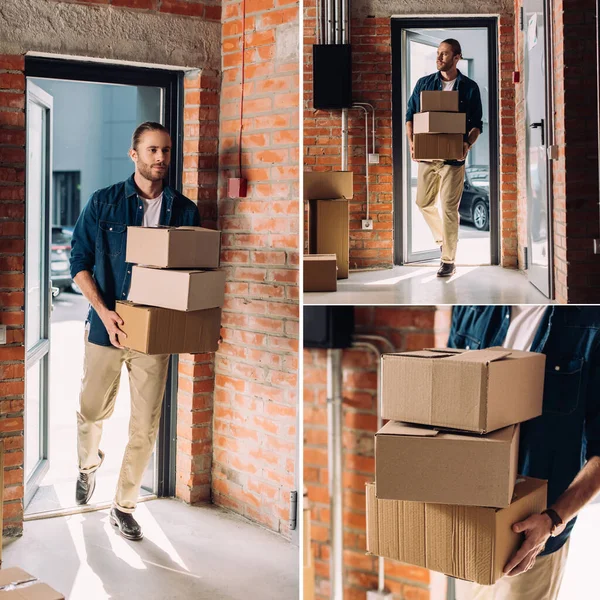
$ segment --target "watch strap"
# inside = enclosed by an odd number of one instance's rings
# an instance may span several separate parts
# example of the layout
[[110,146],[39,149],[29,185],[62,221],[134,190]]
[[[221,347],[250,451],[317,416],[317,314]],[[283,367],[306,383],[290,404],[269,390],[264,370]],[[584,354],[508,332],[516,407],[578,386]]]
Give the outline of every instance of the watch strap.
[[547,514],[550,518],[552,522],[552,527],[551,532],[552,536],[558,527],[563,524],[563,520],[554,509],[550,508],[545,510],[540,514]]

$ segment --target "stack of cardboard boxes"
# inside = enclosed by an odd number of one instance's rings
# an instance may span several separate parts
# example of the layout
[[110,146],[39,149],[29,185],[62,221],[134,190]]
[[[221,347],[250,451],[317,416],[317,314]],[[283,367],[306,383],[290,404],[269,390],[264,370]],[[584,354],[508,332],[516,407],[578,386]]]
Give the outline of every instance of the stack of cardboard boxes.
[[382,417],[390,420],[375,436],[376,482],[367,486],[367,550],[371,553],[441,572],[454,577],[489,585],[501,577],[503,568],[523,540],[511,530],[512,525],[546,508],[546,481],[517,476],[519,423],[541,415],[545,364],[545,355],[491,347],[486,350],[435,349],[384,355],[382,359]]
[[215,352],[218,347],[221,322],[221,308],[224,302],[226,272],[220,269],[220,232],[200,227],[128,227],[126,262],[133,263],[131,285],[127,301],[117,301],[116,311],[125,323],[121,328],[128,336],[120,341],[123,345],[147,354],[167,354]]
[[459,112],[459,97],[457,91],[421,91],[421,112],[413,114],[414,160],[457,160],[462,159],[464,153],[463,146],[464,135],[466,131],[466,114]]
[[328,172],[304,172],[304,199],[308,201],[308,255],[303,256],[304,276],[303,288],[305,292],[314,291],[337,291],[337,279],[348,279],[349,267],[349,212],[348,201],[353,197],[353,173],[349,171],[332,171]]

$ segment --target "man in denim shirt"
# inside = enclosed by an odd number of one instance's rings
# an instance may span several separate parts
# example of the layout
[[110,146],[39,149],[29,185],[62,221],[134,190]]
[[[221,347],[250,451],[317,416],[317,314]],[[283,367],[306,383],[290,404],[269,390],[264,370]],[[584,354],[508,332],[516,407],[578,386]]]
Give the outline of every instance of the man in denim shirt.
[[119,327],[123,322],[115,310],[116,300],[126,300],[129,292],[132,265],[125,262],[127,226],[196,226],[200,224],[198,209],[193,202],[164,184],[171,156],[171,139],[167,130],[159,123],[145,122],[134,131],[129,155],[135,164],[135,173],[127,180],[97,191],[93,194],[79,217],[73,233],[71,259],[71,275],[91,304],[86,323],[84,369],[78,414],[78,449],[79,475],[76,488],[77,504],[87,504],[95,490],[96,473],[105,455],[99,448],[103,422],[113,413],[123,363],[127,364],[131,394],[131,414],[128,443],[124,455],[110,518],[111,523],[128,539],[142,539],[141,528],[132,515],[135,509],[143,475],[153,451],[158,429],[168,369],[169,355],[147,355],[123,347],[126,335]]
[[548,480],[547,512],[532,515],[522,522],[513,524],[513,530],[524,534],[522,546],[505,566],[505,576],[491,587],[457,581],[457,600],[557,600],[567,557],[570,534],[580,510],[600,492],[600,307],[488,306],[455,306],[453,312],[449,347],[475,349],[499,346],[543,353],[547,356],[542,416],[521,424],[518,473]]
[[[420,210],[442,252],[441,265],[437,275],[441,277],[448,277],[456,273],[454,265],[458,240],[459,222],[458,209],[463,192],[465,172],[465,161],[469,151],[483,130],[481,97],[478,85],[458,70],[457,65],[462,56],[461,44],[456,39],[448,39],[439,44],[437,55],[437,72],[419,79],[409,100],[406,115],[406,132],[410,148],[411,156],[414,160],[413,129],[413,114],[420,111],[420,91],[459,91],[459,111],[466,113],[466,133],[464,137],[463,148],[464,154],[461,160],[431,161],[419,161],[416,203]],[[440,217],[436,201],[439,192],[442,209],[442,219]]]

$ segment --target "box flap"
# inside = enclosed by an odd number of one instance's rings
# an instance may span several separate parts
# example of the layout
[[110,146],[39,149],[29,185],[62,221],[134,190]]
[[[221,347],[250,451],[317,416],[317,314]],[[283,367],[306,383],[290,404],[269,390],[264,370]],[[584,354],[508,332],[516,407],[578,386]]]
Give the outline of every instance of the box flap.
[[0,569],[0,588],[11,584],[15,585],[17,584],[36,580],[37,578],[22,569],[18,567],[9,567],[11,568]]
[[303,191],[305,200],[349,199],[353,197],[353,171],[338,171],[318,172],[304,171],[304,178]]
[[467,351],[468,350],[463,349],[453,348],[424,348],[424,350],[432,352],[439,352],[449,354],[447,353],[454,354],[461,354]]
[[496,350],[485,349],[483,350],[471,350],[454,357],[453,360],[484,364],[488,364],[491,362],[503,359],[510,355],[511,351],[504,349],[502,351]]
[[420,437],[434,437],[438,435],[439,431],[434,429],[424,427],[420,427],[406,423],[395,421],[389,421],[378,431],[376,435],[398,435]]
[[429,358],[433,359],[449,357],[454,355],[454,353],[445,353],[441,351],[425,350],[418,351],[412,351],[392,354],[395,356],[398,356],[420,358]]
[[335,261],[336,259],[336,254],[304,254],[302,260],[312,262]]

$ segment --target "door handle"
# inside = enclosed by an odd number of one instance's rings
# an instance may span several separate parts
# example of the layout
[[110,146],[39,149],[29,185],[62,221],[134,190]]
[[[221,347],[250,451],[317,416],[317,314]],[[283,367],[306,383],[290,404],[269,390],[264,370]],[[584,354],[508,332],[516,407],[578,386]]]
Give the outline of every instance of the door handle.
[[541,128],[541,139],[542,145],[545,145],[544,124],[544,119],[541,119],[540,122],[531,123],[529,126],[531,128]]

